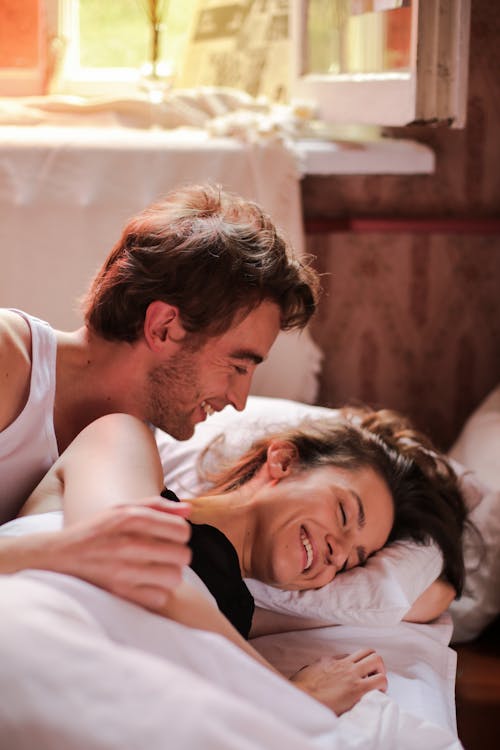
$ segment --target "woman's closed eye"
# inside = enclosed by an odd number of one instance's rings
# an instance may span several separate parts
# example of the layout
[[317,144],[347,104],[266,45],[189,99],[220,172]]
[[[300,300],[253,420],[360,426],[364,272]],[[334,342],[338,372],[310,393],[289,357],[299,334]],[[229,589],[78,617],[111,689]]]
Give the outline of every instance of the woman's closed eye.
[[339,510],[340,508],[342,526],[346,526],[347,524],[347,515],[345,510],[344,505],[341,501],[339,504]]

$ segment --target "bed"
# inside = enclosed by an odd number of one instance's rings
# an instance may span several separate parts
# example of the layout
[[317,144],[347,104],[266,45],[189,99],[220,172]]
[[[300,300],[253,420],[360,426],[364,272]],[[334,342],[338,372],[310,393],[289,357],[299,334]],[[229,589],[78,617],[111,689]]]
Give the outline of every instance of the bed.
[[[274,611],[300,612],[324,618],[324,627],[263,636],[253,640],[254,646],[286,676],[322,654],[346,654],[362,645],[376,648],[387,662],[389,693],[369,692],[355,707],[340,717],[266,670],[218,636],[172,623],[80,580],[47,571],[30,571],[0,578],[0,598],[4,606],[0,626],[0,671],[2,747],[19,750],[35,747],[56,750],[110,750],[127,748],[215,748],[301,748],[344,748],[348,750],[460,749],[456,727],[454,698],[456,654],[448,645],[453,631],[460,627],[460,613],[447,614],[429,626],[401,623],[402,614],[439,571],[439,559],[431,547],[408,550],[396,545],[371,559],[367,567],[346,573],[320,592],[308,592],[296,597],[249,582],[258,603]],[[177,443],[162,433],[156,434],[168,486],[185,498],[201,485],[194,461],[204,446],[223,430],[228,439],[226,450],[241,449],[261,428],[323,410],[289,401],[252,397],[244,416],[228,409],[199,426],[190,442]],[[497,508],[495,491],[473,481],[467,491],[471,508]],[[462,612],[462,625],[470,637],[473,627],[484,627],[484,622],[472,624]],[[54,514],[45,514],[45,530],[60,522]],[[498,604],[491,600],[484,616],[488,621]],[[18,674],[29,675],[30,679],[17,680]],[[472,602],[476,616],[480,602]]]
[[[326,596],[313,592],[282,594],[255,582],[248,582],[258,604],[279,612],[324,618],[326,626],[319,630],[288,633],[256,639],[253,644],[286,675],[311,659],[332,651],[343,653],[361,644],[375,647],[383,656],[390,671],[388,696],[404,709],[448,729],[456,735],[455,702],[456,650],[449,648],[450,640],[461,657],[458,686],[459,705],[467,704],[468,712],[467,738],[471,735],[470,703],[476,701],[476,716],[488,714],[488,722],[480,728],[481,748],[497,747],[498,725],[495,731],[494,714],[499,686],[492,675],[498,667],[498,651],[496,661],[477,651],[474,641],[490,624],[491,633],[500,610],[500,515],[500,387],[496,387],[470,418],[448,454],[461,480],[462,489],[473,520],[482,535],[486,547],[479,553],[474,535],[468,535],[466,541],[466,584],[464,594],[440,620],[429,625],[418,625],[401,622],[403,616],[418,596],[439,573],[440,557],[413,545],[394,545],[382,555],[375,556],[363,570],[355,570],[333,582]],[[186,443],[172,443],[169,437],[159,433],[158,440],[167,482],[179,494],[187,496],[201,486],[195,464],[196,456],[221,432],[225,434],[224,454],[233,455],[261,432],[285,421],[296,421],[311,415],[332,415],[332,410],[282,400],[251,397],[244,415],[227,410],[197,428],[194,438]]]

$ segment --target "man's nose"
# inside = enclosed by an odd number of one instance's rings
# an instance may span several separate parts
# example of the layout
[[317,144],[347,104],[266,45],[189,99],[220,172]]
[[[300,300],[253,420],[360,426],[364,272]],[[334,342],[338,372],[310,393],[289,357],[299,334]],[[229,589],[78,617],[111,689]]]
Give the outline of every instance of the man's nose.
[[237,381],[233,382],[227,395],[230,403],[237,411],[243,411],[246,405],[247,400],[251,383],[251,376],[249,375],[246,377],[239,376]]

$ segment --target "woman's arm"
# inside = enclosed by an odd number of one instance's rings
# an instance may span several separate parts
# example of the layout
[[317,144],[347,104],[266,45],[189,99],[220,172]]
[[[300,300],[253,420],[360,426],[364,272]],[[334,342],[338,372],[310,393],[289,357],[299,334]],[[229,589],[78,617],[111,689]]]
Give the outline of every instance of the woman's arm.
[[[339,715],[353,707],[367,691],[378,689],[384,691],[388,688],[382,659],[371,649],[364,649],[346,657],[338,658],[333,656],[323,657],[310,665],[306,665],[289,679],[297,687],[325,705]],[[183,582],[175,590],[159,613],[186,626],[213,632],[223,636],[265,667],[284,679],[282,675],[266,660],[242,637],[225,617],[201,593],[188,583]]]
[[456,592],[452,585],[442,580],[437,580],[426,589],[414,603],[402,620],[417,623],[428,623],[435,619],[445,612],[456,596]]
[[[128,415],[113,415],[102,419],[85,429],[68,450],[57,469],[63,488],[65,523],[72,525],[103,508],[123,502],[124,497],[130,503],[144,502],[140,498],[158,495],[163,485],[162,469],[155,441],[147,427]],[[295,685],[338,713],[354,705],[370,689],[386,689],[386,680],[382,660],[370,650],[352,657],[323,659],[301,670],[292,679]],[[164,605],[154,609],[161,614],[187,626],[214,632],[226,638],[269,670],[277,672],[233,627],[225,617],[198,591],[184,581],[172,591]],[[150,567],[158,566],[165,544],[165,540],[158,540],[157,549],[152,545],[143,551],[153,563]]]
[[106,508],[133,503],[147,504],[147,498],[157,498],[163,488],[163,474],[157,447],[152,433],[146,424],[128,414],[111,414],[96,420],[81,432],[53,467],[62,487],[64,523],[68,525],[90,517]]

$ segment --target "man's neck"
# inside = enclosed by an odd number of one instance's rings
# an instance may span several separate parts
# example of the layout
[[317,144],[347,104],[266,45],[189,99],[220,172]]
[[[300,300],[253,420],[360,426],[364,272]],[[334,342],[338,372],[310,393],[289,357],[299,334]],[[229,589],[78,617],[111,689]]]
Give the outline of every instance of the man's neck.
[[58,341],[56,375],[56,390],[54,414],[54,424],[59,450],[63,451],[82,429],[95,420],[109,413],[121,412],[133,414],[139,418],[144,419],[144,407],[141,388],[143,367],[140,348],[140,343],[114,342],[105,340],[84,328],[70,333],[57,332]]

